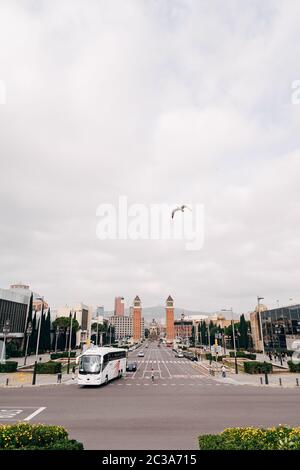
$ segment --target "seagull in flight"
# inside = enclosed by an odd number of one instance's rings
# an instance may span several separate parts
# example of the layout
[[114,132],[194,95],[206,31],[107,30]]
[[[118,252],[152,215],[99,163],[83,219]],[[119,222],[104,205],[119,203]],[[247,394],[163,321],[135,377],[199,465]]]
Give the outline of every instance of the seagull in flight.
[[183,206],[179,206],[175,208],[172,212],[172,220],[174,217],[175,212],[180,211],[184,212],[184,209],[190,209],[188,210],[192,211],[192,209],[185,205],[181,205]]

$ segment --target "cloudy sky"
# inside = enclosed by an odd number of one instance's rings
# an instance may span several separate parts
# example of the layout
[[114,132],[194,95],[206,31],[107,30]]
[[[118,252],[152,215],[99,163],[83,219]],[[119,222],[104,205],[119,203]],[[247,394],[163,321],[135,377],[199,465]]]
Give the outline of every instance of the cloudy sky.
[[[0,209],[0,287],[22,280],[44,296],[53,307],[79,301],[112,309],[114,295],[124,295],[127,306],[138,293],[145,306],[162,304],[170,292],[178,306],[200,311],[212,311],[229,307],[246,312],[254,306],[257,294],[263,296],[267,305],[286,304],[290,298],[300,301],[300,160],[299,141],[300,105],[292,103],[292,83],[300,78],[299,0],[230,1],[214,0],[80,0],[0,0],[0,79],[6,84],[6,103],[0,105]],[[205,204],[205,241],[202,251],[186,251],[183,241],[141,240],[98,240],[96,234],[98,205],[105,203],[117,204],[120,195],[127,196],[129,204],[174,203]]]

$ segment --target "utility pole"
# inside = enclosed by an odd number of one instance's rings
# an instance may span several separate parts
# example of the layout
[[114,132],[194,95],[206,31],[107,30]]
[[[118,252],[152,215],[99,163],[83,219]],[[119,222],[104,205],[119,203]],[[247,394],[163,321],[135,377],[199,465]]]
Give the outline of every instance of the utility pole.
[[71,316],[71,324],[70,329],[69,342],[68,355],[68,359],[67,374],[69,374],[70,368],[70,360],[71,348],[72,332],[73,318],[73,314],[71,313],[70,312]]

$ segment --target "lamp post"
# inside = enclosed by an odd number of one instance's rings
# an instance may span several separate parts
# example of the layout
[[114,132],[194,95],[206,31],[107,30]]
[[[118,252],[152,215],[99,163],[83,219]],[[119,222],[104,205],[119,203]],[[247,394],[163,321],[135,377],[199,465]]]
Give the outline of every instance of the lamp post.
[[68,359],[67,374],[69,374],[70,366],[70,361],[71,347],[72,331],[73,319],[73,315],[71,312],[71,322],[70,329],[69,342],[68,355]]
[[70,327],[68,326],[66,330],[66,336],[65,347],[65,351],[67,351],[68,339],[70,331]]
[[235,332],[234,322],[233,315],[233,309],[232,307],[229,309],[222,309],[223,312],[230,312],[231,314],[231,322],[232,326],[233,342],[234,350],[235,368],[235,373],[238,374],[238,369],[237,358],[236,349]]
[[55,338],[56,336],[55,343],[55,353],[57,353],[57,347],[58,339],[60,331],[59,326],[57,325],[55,333]]
[[5,363],[6,359],[5,355],[6,343],[6,338],[10,332],[10,321],[11,320],[7,319],[4,324],[3,328],[2,329],[4,339],[3,344],[1,358],[1,363]]
[[265,354],[264,341],[263,336],[262,321],[260,313],[260,301],[265,299],[262,297],[257,296],[257,300],[258,314],[260,328],[260,332],[262,345],[262,350],[263,354]]
[[99,320],[97,316],[97,322],[96,337],[96,346],[98,346],[98,342],[99,328]]
[[26,364],[28,349],[29,340],[32,333],[32,322],[29,322],[26,330],[27,339],[26,343],[25,356],[24,361],[24,365],[26,365]]

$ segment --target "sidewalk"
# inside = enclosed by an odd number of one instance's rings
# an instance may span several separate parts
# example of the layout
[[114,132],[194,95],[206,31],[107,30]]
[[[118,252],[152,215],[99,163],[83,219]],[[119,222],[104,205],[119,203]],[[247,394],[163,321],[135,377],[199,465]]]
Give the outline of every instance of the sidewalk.
[[[265,374],[248,374],[240,372],[236,375],[233,369],[229,370],[226,365],[226,378],[222,378],[221,369],[222,363],[217,363],[213,361],[211,365],[209,360],[203,360],[196,363],[200,368],[204,368],[207,372],[209,376],[219,382],[237,385],[247,385],[268,387],[268,386],[281,388],[292,387],[299,388],[300,392],[300,374],[286,372],[280,373],[268,374],[268,380],[269,384],[265,385]],[[210,375],[210,369],[214,371],[214,375]],[[282,368],[286,370],[288,366]],[[299,384],[297,386],[297,378]],[[273,362],[274,365],[279,365],[277,364]],[[269,360],[265,362],[270,362]]]
[[[249,385],[263,387],[292,388],[290,387],[298,388],[300,393],[300,374],[285,373],[283,374],[268,374],[268,385],[265,384],[265,374],[246,374],[240,373],[238,374],[226,373],[226,378],[224,378],[219,374],[213,378],[219,382],[228,383],[236,385]],[[299,386],[297,385],[297,378]],[[280,383],[280,378],[281,380],[281,386]]]
[[[0,376],[0,387],[10,388],[15,387],[24,387],[48,385],[69,385],[77,382],[72,380],[72,374],[66,374],[66,373],[62,375],[62,383],[60,384],[57,383],[57,374],[36,374],[36,385],[32,385],[32,380],[33,376],[32,372],[16,372],[14,373],[7,373],[9,374],[1,373]],[[8,378],[8,386],[6,384]]]

